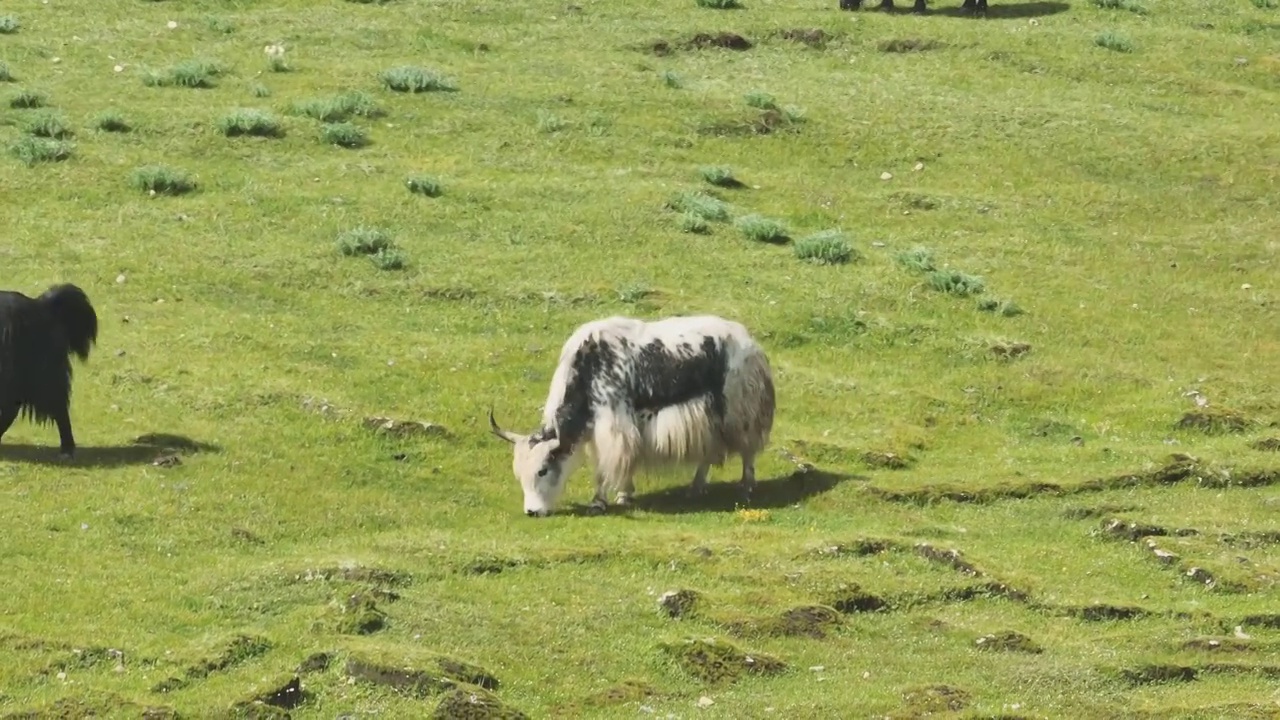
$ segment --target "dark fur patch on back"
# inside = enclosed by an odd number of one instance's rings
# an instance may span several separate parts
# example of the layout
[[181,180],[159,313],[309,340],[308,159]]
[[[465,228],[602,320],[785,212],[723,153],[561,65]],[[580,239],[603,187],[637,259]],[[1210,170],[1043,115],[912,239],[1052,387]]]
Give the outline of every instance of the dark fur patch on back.
[[24,416],[39,423],[47,422],[66,411],[70,396],[72,370],[69,355],[73,353],[87,359],[90,347],[97,339],[97,318],[84,293],[71,284],[52,287],[37,299],[12,291],[0,291],[0,407],[17,407]]
[[[561,442],[561,454],[570,452],[592,428],[594,408],[600,405],[629,405],[642,418],[651,419],[663,409],[705,397],[713,417],[722,419],[725,412],[724,390],[727,370],[727,353],[723,342],[707,336],[697,345],[685,342],[671,350],[658,339],[638,347],[623,337],[612,342],[593,335],[583,342],[570,361],[574,369],[555,417]],[[555,436],[555,430],[545,428],[538,433],[543,439]]]

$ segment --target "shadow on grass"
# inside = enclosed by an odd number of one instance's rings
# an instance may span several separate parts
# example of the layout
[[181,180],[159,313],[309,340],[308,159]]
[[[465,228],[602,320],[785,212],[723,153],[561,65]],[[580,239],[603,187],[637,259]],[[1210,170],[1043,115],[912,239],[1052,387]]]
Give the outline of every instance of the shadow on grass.
[[222,448],[216,445],[193,440],[184,436],[160,433],[138,436],[130,444],[117,446],[78,446],[74,458],[67,460],[61,459],[57,446],[0,443],[0,461],[72,467],[109,468],[142,464],[150,464],[165,456],[198,452],[221,452]]
[[961,5],[948,5],[944,7],[929,7],[922,13],[917,13],[912,4],[902,4],[902,0],[890,9],[879,8],[875,2],[864,2],[862,9],[879,11],[897,15],[916,15],[988,19],[1023,19],[1044,17],[1061,13],[1070,9],[1069,3],[1046,0],[1035,0],[1023,3],[1006,3],[999,0],[989,0],[990,4],[985,12],[978,12],[971,8],[966,8]]
[[959,6],[950,6],[927,10],[925,14],[950,17],[997,19],[1023,19],[1044,17],[1061,13],[1070,9],[1069,3],[1039,0],[1022,3],[1006,3],[999,0],[992,0],[984,14]]
[[[797,471],[785,476],[757,481],[749,502],[744,503],[738,480],[710,482],[704,495],[692,496],[686,483],[633,497],[632,509],[663,514],[678,514],[712,512],[732,512],[740,508],[761,509],[773,509],[787,507],[831,490],[846,480],[866,480],[865,476],[836,473],[814,469],[806,471]],[[563,512],[576,516],[590,516],[598,513],[585,504],[575,504]],[[614,514],[625,512],[612,504],[607,513]]]

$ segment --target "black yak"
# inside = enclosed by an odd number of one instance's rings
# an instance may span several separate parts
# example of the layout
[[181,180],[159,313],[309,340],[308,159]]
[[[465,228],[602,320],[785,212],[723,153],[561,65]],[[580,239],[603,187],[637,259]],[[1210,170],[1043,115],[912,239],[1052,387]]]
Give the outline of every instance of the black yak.
[[64,284],[51,287],[36,299],[15,291],[0,291],[0,439],[21,414],[40,425],[54,420],[59,431],[61,454],[68,459],[74,455],[75,445],[69,413],[72,372],[71,353],[87,362],[91,347],[97,341],[98,321],[96,313],[85,293],[75,285]]

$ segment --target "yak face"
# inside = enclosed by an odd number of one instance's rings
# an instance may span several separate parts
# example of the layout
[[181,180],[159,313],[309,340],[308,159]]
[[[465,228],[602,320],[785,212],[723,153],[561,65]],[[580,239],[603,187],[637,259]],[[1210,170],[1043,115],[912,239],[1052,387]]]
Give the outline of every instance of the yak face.
[[523,491],[525,514],[531,517],[545,517],[550,515],[562,496],[568,475],[571,470],[563,454],[559,452],[561,444],[554,430],[523,435],[500,429],[490,411],[491,427],[495,435],[513,444],[513,472]]

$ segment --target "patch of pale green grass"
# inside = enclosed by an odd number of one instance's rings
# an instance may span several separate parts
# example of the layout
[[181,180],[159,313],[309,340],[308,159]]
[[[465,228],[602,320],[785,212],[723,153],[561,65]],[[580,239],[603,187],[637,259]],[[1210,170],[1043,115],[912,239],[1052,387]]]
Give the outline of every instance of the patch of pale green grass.
[[197,190],[197,183],[186,171],[168,166],[162,165],[147,165],[135,169],[130,176],[130,183],[135,189],[140,190],[152,195],[164,195],[175,196],[189,193]]
[[384,114],[370,95],[361,91],[351,91],[334,96],[302,100],[294,103],[291,110],[295,114],[305,116],[326,123],[337,123],[346,122],[358,117],[369,118],[380,117]]
[[227,137],[252,136],[272,138],[284,137],[285,131],[279,120],[269,113],[259,109],[245,108],[235,110],[221,118],[218,123],[218,130]]
[[0,82],[16,82],[16,78],[8,64],[0,60]]
[[395,92],[412,93],[443,92],[453,92],[458,90],[456,82],[436,71],[413,66],[398,66],[380,73],[379,78],[384,87]]
[[72,157],[75,150],[75,144],[62,140],[28,135],[20,138],[13,142],[8,149],[11,154],[28,167],[43,163],[52,163],[64,161]]
[[765,243],[786,243],[790,238],[790,234],[785,224],[780,221],[753,213],[738,218],[735,223],[740,232],[749,240]]
[[413,175],[405,179],[405,184],[410,193],[422,195],[427,197],[436,198],[441,196],[444,191],[442,182],[437,177],[426,175]]
[[17,17],[12,15],[0,16],[0,34],[13,34],[18,32],[21,27],[21,23]]
[[712,195],[698,191],[681,191],[672,196],[666,206],[678,212],[699,217],[705,220],[715,222],[724,222],[730,219],[730,208],[729,204]]
[[226,72],[223,64],[210,60],[194,59],[181,62],[162,70],[151,70],[143,74],[143,84],[152,87],[175,87],[203,89],[216,87],[216,78]]
[[122,113],[113,110],[109,110],[98,114],[93,118],[92,123],[93,127],[103,132],[120,133],[126,133],[132,131],[132,125]]
[[48,98],[44,93],[30,89],[23,89],[9,96],[8,101],[9,107],[15,109],[34,109],[43,107],[48,104]]
[[1108,30],[1097,34],[1094,39],[1094,44],[1102,48],[1121,53],[1131,53],[1135,50],[1135,46],[1133,42],[1128,36],[1116,31]]
[[1146,15],[1148,11],[1145,6],[1133,0],[1093,0],[1093,4],[1100,9],[1119,10],[1130,12],[1139,15]]
[[825,230],[807,236],[796,241],[793,246],[794,253],[798,259],[807,263],[819,265],[843,265],[859,259],[860,255],[849,242],[846,234],[838,230]]
[[662,79],[665,86],[672,89],[680,89],[684,87],[684,81],[681,75],[675,71],[667,70],[661,74]]
[[51,110],[39,110],[27,116],[23,124],[23,131],[32,136],[55,139],[62,139],[74,135],[65,118],[61,113]]
[[324,143],[350,149],[365,147],[369,142],[368,133],[364,128],[348,122],[326,123],[321,132],[321,138]]
[[395,247],[390,233],[384,229],[362,225],[343,231],[338,235],[337,244],[339,251],[347,256],[372,255]]

